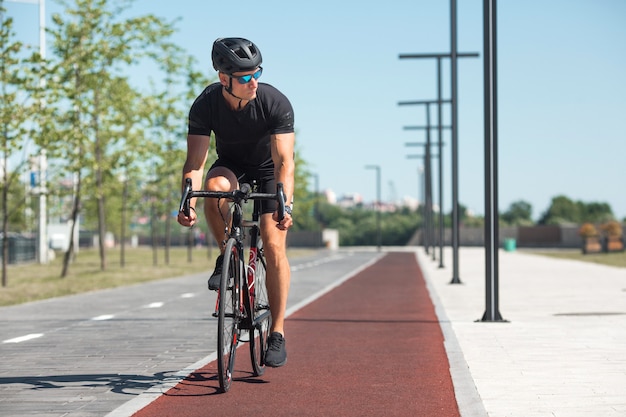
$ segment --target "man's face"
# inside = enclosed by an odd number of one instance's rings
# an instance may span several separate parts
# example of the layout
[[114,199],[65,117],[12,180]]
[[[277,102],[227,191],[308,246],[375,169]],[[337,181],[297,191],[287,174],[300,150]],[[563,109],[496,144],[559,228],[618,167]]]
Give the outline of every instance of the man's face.
[[222,85],[227,86],[230,84],[232,87],[232,94],[246,100],[251,100],[255,98],[258,85],[258,79],[262,73],[262,68],[260,67],[250,71],[232,73],[232,75],[220,74],[220,78]]

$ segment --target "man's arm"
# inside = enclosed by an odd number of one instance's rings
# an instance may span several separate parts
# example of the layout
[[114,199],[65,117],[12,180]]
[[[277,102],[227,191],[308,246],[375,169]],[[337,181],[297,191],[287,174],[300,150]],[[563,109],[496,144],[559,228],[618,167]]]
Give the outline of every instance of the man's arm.
[[[286,133],[284,134],[276,134],[271,136],[271,152],[274,165],[276,182],[282,182],[283,184],[287,206],[293,201],[294,183],[295,168],[294,155],[295,133]],[[286,228],[291,225],[291,219],[289,219],[289,225],[285,224]]]
[[[191,178],[193,189],[198,190],[202,189],[203,185],[202,183],[203,179],[204,167],[207,159],[210,142],[210,136],[200,135],[188,135],[187,140],[187,156],[183,167],[182,176],[182,185],[181,189],[184,188],[186,178]],[[192,226],[196,221],[197,217],[195,211],[192,210],[189,217],[185,216],[182,212],[178,214],[178,222],[184,226]],[[196,199],[191,199],[191,207],[195,207],[196,203]]]

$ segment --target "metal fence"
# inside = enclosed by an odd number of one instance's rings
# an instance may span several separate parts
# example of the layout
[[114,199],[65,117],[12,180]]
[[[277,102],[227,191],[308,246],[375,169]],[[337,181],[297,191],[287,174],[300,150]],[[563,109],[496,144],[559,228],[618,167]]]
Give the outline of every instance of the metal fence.
[[[37,260],[36,246],[37,248],[37,239],[34,237],[26,236],[18,234],[12,234],[8,236],[8,263],[13,264],[33,262]],[[3,259],[4,249],[4,240],[0,234],[0,259]]]

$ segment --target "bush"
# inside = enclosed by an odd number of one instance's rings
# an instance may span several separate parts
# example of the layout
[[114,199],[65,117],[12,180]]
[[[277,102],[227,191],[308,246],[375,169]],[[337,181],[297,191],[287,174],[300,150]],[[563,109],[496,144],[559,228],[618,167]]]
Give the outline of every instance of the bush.
[[599,235],[598,231],[594,225],[590,223],[585,223],[579,228],[579,232],[578,232],[581,237],[595,237]]
[[602,224],[601,228],[604,234],[608,237],[621,237],[623,232],[622,227],[620,223],[614,220]]

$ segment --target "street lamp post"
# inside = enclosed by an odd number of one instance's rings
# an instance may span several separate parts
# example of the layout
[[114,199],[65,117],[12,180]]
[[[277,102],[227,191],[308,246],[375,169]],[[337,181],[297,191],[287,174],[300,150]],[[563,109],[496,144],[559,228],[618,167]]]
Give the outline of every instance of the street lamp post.
[[496,0],[483,0],[484,50],[484,86],[485,156],[485,224],[486,296],[486,308],[481,321],[496,322],[504,321],[499,310],[499,267],[498,263],[499,231],[498,224],[499,220],[498,213],[498,169],[497,146],[498,140],[497,117],[497,73]]
[[379,165],[366,165],[364,169],[372,169],[376,170],[376,193],[377,197],[376,198],[377,220],[377,248],[379,252],[381,249],[381,169]]
[[[452,114],[452,213],[452,238],[453,260],[453,275],[451,283],[461,283],[459,276],[458,258],[459,236],[458,191],[458,135],[457,110],[458,106],[457,93],[457,76],[456,72],[457,64],[457,58],[468,57],[478,57],[478,53],[458,53],[456,50],[456,0],[451,0],[451,53],[411,54],[400,54],[398,58],[437,59],[438,81],[438,99],[441,104],[441,58],[451,58],[452,64],[451,100]],[[441,105],[439,107],[439,116],[441,119]],[[440,174],[442,170],[440,157]],[[440,139],[441,142],[441,129],[439,129]],[[440,268],[444,264],[440,261]],[[443,150],[440,147],[439,152]]]
[[[434,227],[432,201],[432,177],[428,175],[426,167],[430,167],[430,162],[426,162],[434,158],[439,158],[439,155],[426,152],[423,154],[415,154],[407,155],[407,159],[411,159],[422,158],[424,161],[424,169],[418,169],[418,173],[422,186],[422,190],[424,205],[424,224],[423,228],[424,236],[424,247],[426,254],[430,254],[429,248],[432,244],[432,259],[436,261],[435,248]],[[427,145],[423,143],[407,143],[408,146]],[[441,248],[442,243],[440,239],[439,244]]]
[[[444,235],[444,223],[443,200],[443,178],[442,157],[440,157],[438,162],[439,172],[439,208],[440,206],[439,215],[439,250],[440,254],[439,259],[439,268],[444,268],[443,257]],[[451,129],[451,126],[441,126],[440,122],[436,127],[439,132],[439,139],[437,144],[438,146],[439,155],[443,155],[443,146],[445,145],[442,141],[442,129]],[[427,126],[405,126],[404,130],[414,130],[432,128]],[[441,120],[441,106],[439,106],[439,120]]]
[[[434,231],[433,229],[432,232],[433,252],[435,251],[435,240],[438,240],[439,250],[439,268],[443,268],[443,256],[444,234],[443,208],[441,194],[442,196],[442,177],[439,175],[439,210],[438,233],[438,239],[434,239]],[[427,142],[407,142],[404,146],[427,146]],[[442,157],[441,158],[442,152],[437,155],[430,154],[430,159],[437,159],[440,164]],[[408,155],[407,158],[411,159],[419,157],[415,155]],[[441,142],[437,147],[441,148],[446,144]],[[432,228],[434,229],[434,222],[433,221]],[[433,260],[435,260],[434,252],[433,254]],[[432,203],[432,194],[430,197]],[[426,153],[423,157],[426,158]],[[435,211],[432,209],[431,213]],[[431,186],[431,192],[432,190],[432,184]]]
[[[397,105],[426,105],[426,110],[427,126],[425,127],[426,133],[427,144],[425,153],[429,154],[431,141],[430,136],[431,125],[430,120],[430,105],[436,103],[440,109],[443,103],[449,103],[450,101],[439,98],[435,100],[401,101]],[[443,260],[443,204],[442,197],[443,193],[442,170],[442,158],[439,158],[439,199],[440,213],[439,218],[440,252],[440,267],[443,267],[442,258]],[[431,227],[429,230],[433,239],[433,260],[435,259],[434,238],[434,220],[432,217],[432,172],[430,156],[425,163],[425,169],[427,181],[427,187],[431,186],[430,203],[430,207],[427,200],[427,210]],[[440,112],[437,128],[439,132],[438,146],[440,156],[442,153],[442,138],[441,134],[443,127]],[[420,128],[415,125],[410,128]]]

